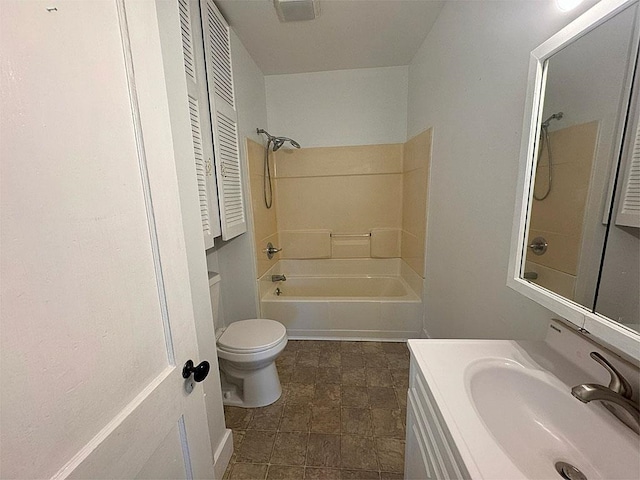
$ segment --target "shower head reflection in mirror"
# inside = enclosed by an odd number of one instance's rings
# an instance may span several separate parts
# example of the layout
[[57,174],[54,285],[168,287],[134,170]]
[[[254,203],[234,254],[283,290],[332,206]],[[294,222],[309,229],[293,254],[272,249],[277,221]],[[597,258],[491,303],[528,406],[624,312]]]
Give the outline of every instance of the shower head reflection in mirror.
[[268,160],[270,149],[275,152],[284,146],[287,142],[292,146],[297,149],[301,148],[300,144],[291,138],[281,136],[277,137],[273,136],[263,129],[257,128],[257,134],[264,134],[267,138],[267,144],[265,149],[264,164],[263,192],[265,205],[267,209],[271,208],[273,200],[273,193],[270,169],[269,160]]
[[552,120],[559,120],[563,118],[564,114],[563,112],[557,112],[548,117],[541,125],[540,146],[538,152],[538,157],[540,160],[542,151],[546,144],[548,163],[548,179],[546,192],[539,196],[536,193],[534,188],[533,198],[536,200],[541,201],[547,197],[551,191],[552,181],[552,152],[551,143],[548,130],[549,125]]

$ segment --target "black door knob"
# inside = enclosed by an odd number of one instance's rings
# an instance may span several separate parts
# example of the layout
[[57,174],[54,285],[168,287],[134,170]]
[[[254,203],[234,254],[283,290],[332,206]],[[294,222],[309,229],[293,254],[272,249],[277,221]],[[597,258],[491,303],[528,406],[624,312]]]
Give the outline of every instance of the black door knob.
[[195,382],[200,382],[204,380],[207,376],[210,370],[210,365],[208,361],[203,361],[195,367],[192,360],[188,360],[185,364],[183,368],[182,373],[183,378],[188,379],[192,373]]

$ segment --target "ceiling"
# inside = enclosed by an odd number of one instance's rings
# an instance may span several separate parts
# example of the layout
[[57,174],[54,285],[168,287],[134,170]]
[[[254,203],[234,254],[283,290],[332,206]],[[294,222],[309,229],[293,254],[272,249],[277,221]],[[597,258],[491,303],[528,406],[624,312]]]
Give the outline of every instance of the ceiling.
[[309,21],[282,23],[278,19],[272,0],[216,0],[215,2],[250,54],[265,75],[284,74],[362,68],[408,65],[433,25],[443,5],[444,1],[426,0],[320,0],[320,14],[315,20]]

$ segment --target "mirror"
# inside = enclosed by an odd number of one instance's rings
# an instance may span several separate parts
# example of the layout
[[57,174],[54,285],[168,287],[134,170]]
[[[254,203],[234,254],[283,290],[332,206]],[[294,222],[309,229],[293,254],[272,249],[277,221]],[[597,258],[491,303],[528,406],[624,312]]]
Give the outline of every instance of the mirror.
[[640,330],[639,294],[640,288],[640,224],[635,227],[619,223],[617,213],[624,202],[624,191],[632,168],[624,155],[631,157],[638,123],[632,118],[640,112],[630,108],[633,77],[637,62],[639,9],[637,0],[603,0],[593,8],[532,52],[529,92],[521,158],[521,175],[512,246],[509,285],[552,310],[585,331],[588,325],[610,344],[623,343],[635,358],[640,358],[640,339],[631,329]]

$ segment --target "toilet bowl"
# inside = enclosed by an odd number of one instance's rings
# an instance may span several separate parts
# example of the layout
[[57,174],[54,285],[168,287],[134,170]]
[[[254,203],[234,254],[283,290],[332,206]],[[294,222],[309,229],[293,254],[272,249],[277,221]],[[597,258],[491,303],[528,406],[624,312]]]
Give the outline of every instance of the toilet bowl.
[[249,408],[266,406],[278,400],[282,391],[277,372],[275,361],[287,344],[286,328],[279,322],[267,319],[250,319],[235,322],[223,329],[219,330],[216,334],[224,404]]

